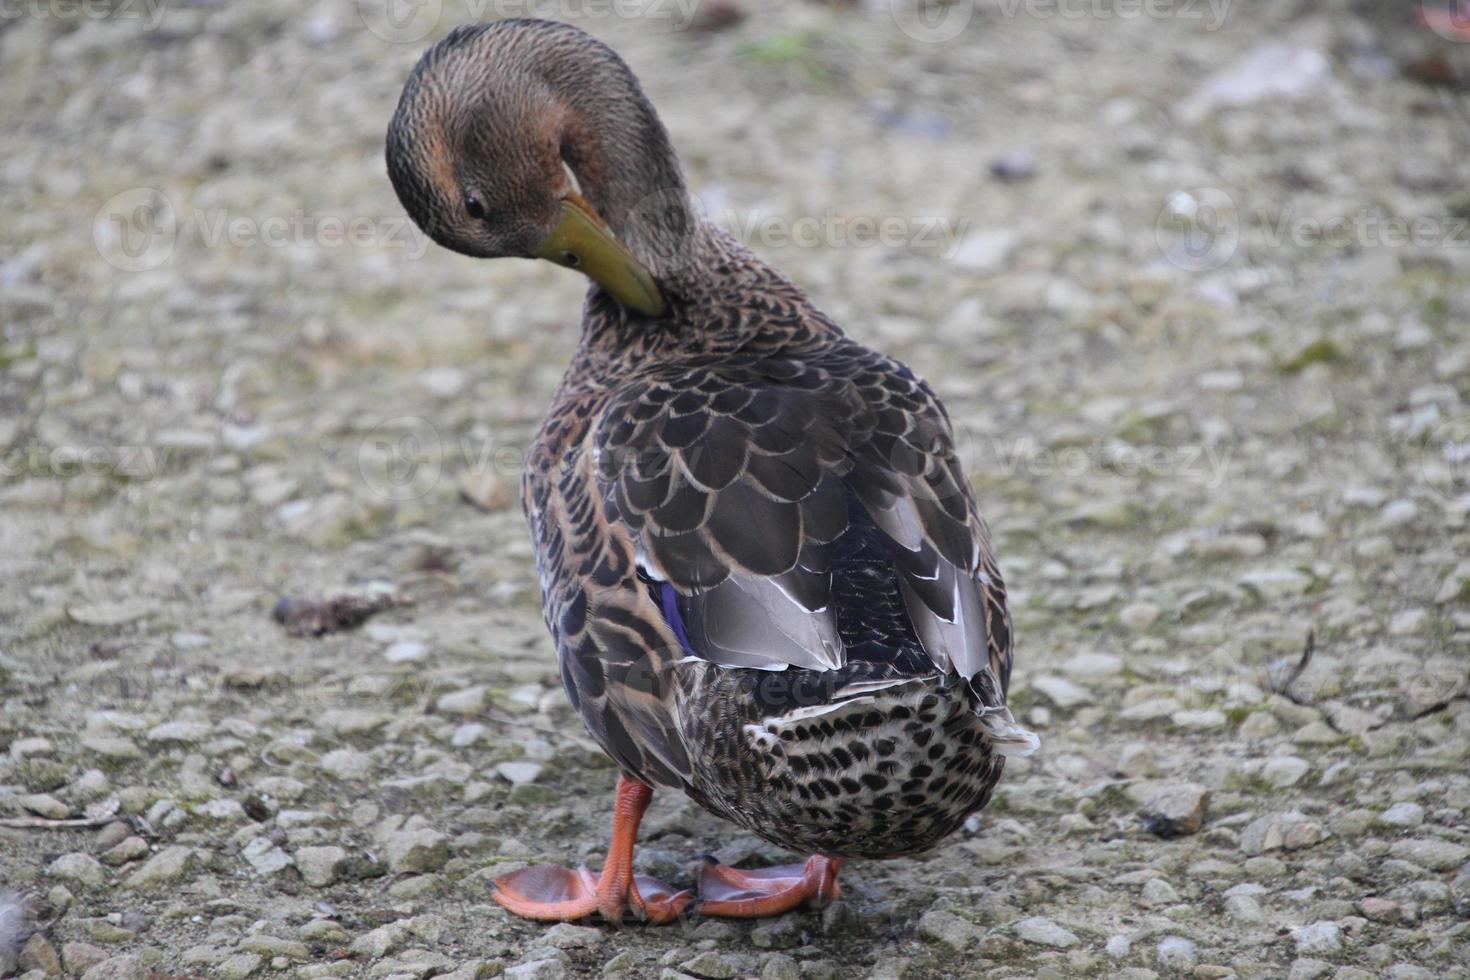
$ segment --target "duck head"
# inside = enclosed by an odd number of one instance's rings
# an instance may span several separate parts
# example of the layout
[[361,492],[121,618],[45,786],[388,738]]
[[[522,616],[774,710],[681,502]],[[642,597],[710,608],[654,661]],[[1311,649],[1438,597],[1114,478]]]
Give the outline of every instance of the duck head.
[[[507,20],[457,29],[423,55],[406,84],[387,136],[387,167],[397,195],[412,219],[441,246],[477,258],[515,257],[541,259],[581,271],[626,308],[647,316],[661,316],[666,304],[657,279],[660,256],[677,252],[691,225],[682,175],[666,132],[629,69],[611,49],[570,25],[541,20]],[[642,201],[659,201],[658,220],[636,220]]]

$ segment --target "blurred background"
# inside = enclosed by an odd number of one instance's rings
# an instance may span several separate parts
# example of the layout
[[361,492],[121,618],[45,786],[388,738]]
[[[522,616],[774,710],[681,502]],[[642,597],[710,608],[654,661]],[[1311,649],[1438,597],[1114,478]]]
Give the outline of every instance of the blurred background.
[[[0,974],[212,975],[856,977],[1158,975],[1360,978],[1466,976],[1470,901],[1470,332],[1470,9],[1446,2],[1206,0],[337,0],[315,3],[154,0],[2,0],[0,41],[0,749]],[[1044,751],[1010,766],[994,805],[932,856],[852,867],[840,906],[759,924],[691,923],[660,931],[550,930],[505,918],[484,883],[522,861],[600,861],[611,772],[564,704],[517,501],[522,457],[577,337],[583,280],[542,262],[478,262],[439,250],[405,219],[383,172],[383,134],[408,70],[453,25],[501,16],[554,16],[586,28],[622,53],[663,115],[704,212],[801,284],[849,333],[913,365],[946,399],[1010,585],[1018,639],[1012,697]],[[756,862],[780,856],[680,800],[660,799],[639,861],[678,882],[701,849]]]

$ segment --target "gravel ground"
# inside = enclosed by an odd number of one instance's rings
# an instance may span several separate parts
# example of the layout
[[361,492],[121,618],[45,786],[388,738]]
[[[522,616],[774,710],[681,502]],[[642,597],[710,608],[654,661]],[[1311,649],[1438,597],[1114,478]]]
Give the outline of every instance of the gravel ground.
[[[1011,583],[1018,638],[1013,700],[1044,750],[1010,765],[994,802],[957,837],[922,859],[850,864],[836,906],[756,924],[696,921],[662,929],[540,926],[509,918],[488,900],[487,879],[532,860],[600,862],[614,771],[582,734],[559,689],[515,492],[521,454],[575,340],[581,284],[548,264],[474,262],[432,248],[404,222],[381,165],[382,134],[406,72],[426,44],[457,22],[518,7],[432,0],[395,19],[371,3],[132,3],[104,6],[37,0],[0,16],[0,104],[5,120],[0,242],[0,974],[431,977],[1262,977],[1470,977],[1470,231],[1469,48],[1414,24],[1412,3],[995,0],[946,8],[952,20],[892,19],[886,5],[753,4],[687,7],[544,3],[614,43],[646,81],[709,211],[788,271],[857,336],[910,362],[947,398]],[[664,793],[645,827],[640,863],[684,883],[700,853],[765,862],[782,854]],[[298,637],[271,616],[281,596],[297,633],[372,612],[358,627]]]

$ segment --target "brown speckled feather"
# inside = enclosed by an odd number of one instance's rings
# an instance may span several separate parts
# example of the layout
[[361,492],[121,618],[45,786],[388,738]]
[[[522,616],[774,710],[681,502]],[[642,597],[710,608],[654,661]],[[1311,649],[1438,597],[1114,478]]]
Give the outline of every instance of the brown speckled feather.
[[[849,339],[776,272],[722,233],[709,229],[707,238],[727,269],[739,264],[741,288],[681,296],[681,309],[719,309],[718,330],[673,329],[639,334],[633,350],[621,339],[630,329],[648,329],[594,290],[585,309],[584,342],[553,404],[526,477],[526,504],[537,546],[549,627],[557,639],[567,691],[596,738],[625,769],[653,783],[687,786],[690,750],[680,735],[670,670],[687,654],[647,586],[651,578],[726,609],[720,624],[702,623],[700,658],[724,665],[840,668],[847,662],[829,610],[831,546],[849,526],[849,497],[855,497],[889,537],[903,546],[900,572],[906,606],[935,668],[967,679],[988,668],[1003,694],[1010,672],[1010,627],[1003,585],[970,489],[960,469],[947,416],[931,390],[906,367]],[[786,631],[759,630],[742,646],[739,628],[784,619]]]
[[846,337],[792,282],[693,211],[669,137],[625,63],[575,27],[542,21],[510,20],[456,30],[424,56],[406,86],[388,136],[388,169],[402,202],[439,243],[473,256],[539,255],[572,190],[562,164],[576,172],[586,213],[600,216],[623,266],[646,277],[657,302],[620,303],[606,278],[587,293],[581,341],[533,447],[523,486],[550,630],[568,695],[593,736],[627,774],[650,784],[678,787],[710,809],[776,842],[832,855],[891,856],[930,847],[987,800],[1007,756],[1037,744],[1004,707],[1011,666],[1011,632],[1002,580],[942,406],[931,389],[905,366]]

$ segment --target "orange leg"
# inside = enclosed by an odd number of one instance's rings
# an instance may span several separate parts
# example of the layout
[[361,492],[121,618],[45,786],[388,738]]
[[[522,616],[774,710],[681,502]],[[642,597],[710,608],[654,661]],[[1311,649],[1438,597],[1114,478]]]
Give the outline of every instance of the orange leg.
[[532,866],[496,879],[494,899],[509,911],[524,918],[545,921],[573,921],[598,913],[608,922],[619,922],[630,907],[641,919],[652,924],[664,924],[677,918],[693,900],[689,891],[677,891],[653,878],[632,873],[632,861],[639,823],[652,798],[652,787],[620,774],[615,796],[612,837],[602,871],[597,877],[584,867],[575,870],[549,865]]
[[814,854],[805,863],[745,871],[716,863],[713,859],[707,859],[699,880],[700,910],[703,915],[749,918],[778,915],[791,910],[804,903],[813,908],[822,909],[841,895],[837,876],[843,860]]

